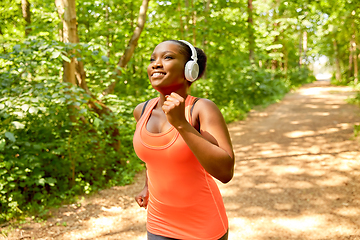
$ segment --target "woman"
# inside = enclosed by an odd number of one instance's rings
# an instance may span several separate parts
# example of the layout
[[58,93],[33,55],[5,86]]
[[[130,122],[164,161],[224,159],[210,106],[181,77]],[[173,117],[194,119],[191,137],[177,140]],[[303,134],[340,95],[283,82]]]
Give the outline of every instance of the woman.
[[135,151],[139,158],[145,162],[147,167],[145,187],[135,198],[140,207],[148,208],[147,227],[149,240],[174,239],[184,239],[221,240],[228,239],[228,222],[222,198],[213,177],[224,183],[229,182],[233,178],[234,162],[234,155],[230,138],[223,116],[217,107],[212,101],[205,99],[198,99],[188,95],[189,88],[194,81],[202,76],[206,67],[206,56],[203,51],[184,41],[169,40],[163,42],[156,46],[151,56],[150,63],[147,70],[149,79],[153,88],[159,92],[159,97],[140,104],[134,109],[134,114],[137,124],[133,142]]

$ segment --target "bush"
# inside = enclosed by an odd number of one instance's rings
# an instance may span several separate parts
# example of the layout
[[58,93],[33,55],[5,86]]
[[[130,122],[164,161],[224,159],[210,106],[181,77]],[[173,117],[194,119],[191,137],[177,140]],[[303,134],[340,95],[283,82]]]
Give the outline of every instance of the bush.
[[[1,63],[5,67],[0,70],[0,94],[4,97],[0,98],[0,222],[9,220],[14,217],[27,212],[39,213],[44,212],[47,207],[56,205],[76,195],[87,194],[112,185],[123,185],[131,182],[136,171],[143,169],[142,165],[133,152],[132,143],[132,136],[135,125],[132,115],[132,110],[135,105],[134,99],[122,98],[111,95],[104,99],[106,104],[113,105],[112,112],[100,116],[90,109],[88,105],[90,98],[83,89],[64,83],[59,83],[56,69],[43,63],[43,59],[52,54],[39,50],[38,42],[34,42],[14,47],[14,51],[1,58],[7,60]],[[49,67],[48,76],[45,80],[41,73]],[[120,150],[115,150],[114,146],[118,141],[122,142]],[[29,56],[38,52],[38,54],[31,58]],[[27,71],[23,72],[22,67]]]
[[208,98],[214,101],[219,107],[227,123],[228,122],[243,119],[250,110],[255,106],[262,105],[267,105],[281,99],[290,89],[298,87],[305,83],[313,82],[316,78],[311,75],[309,70],[305,68],[285,72],[275,71],[254,66],[243,67],[240,73],[234,70],[225,69],[227,71],[212,72],[213,76],[209,74],[207,79],[196,81],[191,93],[196,96]]

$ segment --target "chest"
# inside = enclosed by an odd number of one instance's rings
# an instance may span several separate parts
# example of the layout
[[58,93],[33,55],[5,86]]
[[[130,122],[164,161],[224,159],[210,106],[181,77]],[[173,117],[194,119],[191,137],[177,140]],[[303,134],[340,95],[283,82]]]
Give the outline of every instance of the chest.
[[165,114],[162,110],[158,109],[154,108],[156,109],[153,109],[146,124],[146,130],[150,132],[151,133],[161,133],[166,131],[171,128],[171,124],[168,122]]

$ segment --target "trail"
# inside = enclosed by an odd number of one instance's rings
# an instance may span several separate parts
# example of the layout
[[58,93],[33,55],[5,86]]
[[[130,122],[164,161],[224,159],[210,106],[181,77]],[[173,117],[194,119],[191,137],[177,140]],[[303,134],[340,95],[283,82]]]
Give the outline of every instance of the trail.
[[[330,86],[327,81],[318,81],[304,86],[295,92],[289,94],[280,102],[272,105],[264,110],[252,111],[246,120],[228,124],[236,155],[235,175],[232,181],[225,185],[219,183],[229,218],[230,229],[229,240],[246,239],[360,239],[360,139],[352,139],[353,125],[360,123],[360,111],[358,107],[346,104],[346,99],[353,94],[350,88]],[[22,225],[12,231],[8,230],[8,239],[118,239],[145,240],[146,211],[139,208],[132,198],[142,188],[144,181],[144,173],[139,173],[133,185],[104,190],[75,204],[63,207],[53,213],[54,217],[39,223],[30,222]]]

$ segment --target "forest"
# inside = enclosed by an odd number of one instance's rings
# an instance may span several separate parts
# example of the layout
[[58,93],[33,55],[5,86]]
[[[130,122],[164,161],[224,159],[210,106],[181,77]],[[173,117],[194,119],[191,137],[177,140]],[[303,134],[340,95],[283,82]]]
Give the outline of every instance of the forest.
[[204,50],[208,58],[208,64],[205,76],[194,83],[191,91],[192,95],[210,99],[218,105],[227,122],[243,119],[251,109],[278,101],[288,92],[314,80],[314,65],[322,56],[327,58],[327,67],[333,75],[331,81],[335,84],[344,84],[359,88],[358,75],[360,32],[360,11],[358,0],[264,0],[176,0],[172,1],[128,0],[1,0],[0,5],[0,206],[0,223],[22,216],[34,215],[45,216],[49,208],[111,186],[131,183],[136,172],[145,168],[133,151],[132,138],[136,123],[132,114],[134,107],[142,101],[158,96],[149,83],[146,71],[152,51],[157,44],[167,39],[183,39]]

